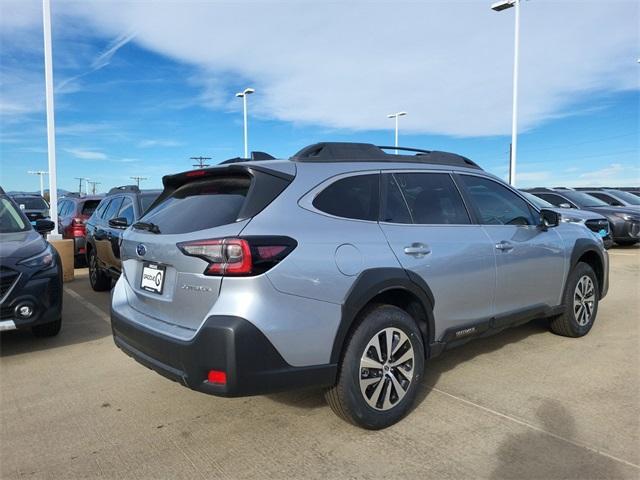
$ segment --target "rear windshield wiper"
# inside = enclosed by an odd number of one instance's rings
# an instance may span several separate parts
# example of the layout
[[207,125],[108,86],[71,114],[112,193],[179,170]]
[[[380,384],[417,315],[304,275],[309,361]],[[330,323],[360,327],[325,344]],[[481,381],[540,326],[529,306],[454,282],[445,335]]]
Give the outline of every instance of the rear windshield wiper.
[[160,232],[159,226],[155,224],[150,222],[149,223],[145,222],[138,222],[133,224],[133,228],[141,230],[146,230],[150,232],[155,234],[159,234]]

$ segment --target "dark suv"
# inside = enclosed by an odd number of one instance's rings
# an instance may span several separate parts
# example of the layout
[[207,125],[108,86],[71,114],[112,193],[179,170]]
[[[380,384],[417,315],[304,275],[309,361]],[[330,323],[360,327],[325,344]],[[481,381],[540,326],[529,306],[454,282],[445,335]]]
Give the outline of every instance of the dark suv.
[[86,257],[89,267],[89,275],[92,288],[96,291],[105,291],[111,288],[113,279],[117,279],[121,273],[120,250],[120,243],[122,232],[140,218],[161,192],[157,190],[141,190],[136,186],[122,186],[111,189],[98,206],[86,223]]
[[66,239],[72,239],[74,243],[75,266],[78,267],[85,263],[86,247],[86,227],[85,223],[97,208],[104,195],[92,196],[82,196],[71,194],[62,198],[58,205],[58,225],[59,233]]
[[610,224],[611,236],[616,243],[623,246],[633,245],[640,242],[640,213],[637,208],[627,207],[618,207],[610,206],[606,202],[584,192],[563,188],[534,188],[525,190],[557,207],[580,209],[598,213],[606,217]]
[[25,193],[15,193],[10,195],[13,200],[23,212],[31,223],[33,225],[35,225],[36,220],[49,218],[50,214],[49,205],[43,197],[37,194]]
[[33,227],[18,205],[0,188],[0,331],[30,328],[34,335],[41,337],[55,336],[60,331],[61,325],[62,295],[62,269],[59,255],[42,236],[54,229],[54,223],[47,219],[36,219]]

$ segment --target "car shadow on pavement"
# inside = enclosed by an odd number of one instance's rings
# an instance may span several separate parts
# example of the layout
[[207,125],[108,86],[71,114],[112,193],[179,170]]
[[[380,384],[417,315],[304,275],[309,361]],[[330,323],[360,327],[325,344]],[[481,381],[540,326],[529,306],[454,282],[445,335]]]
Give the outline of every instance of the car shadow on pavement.
[[[488,337],[474,340],[457,348],[446,351],[438,358],[425,362],[425,373],[413,409],[419,406],[431,392],[432,387],[437,386],[438,380],[443,373],[454,368],[459,364],[472,359],[477,356],[498,350],[509,344],[518,342],[531,335],[548,332],[548,320],[543,319],[532,321],[519,327],[509,328]],[[308,388],[281,392],[267,395],[267,398],[290,407],[304,409],[329,408],[324,399],[324,388]]]
[[[510,435],[499,447],[496,453],[497,465],[490,478],[495,479],[559,479],[634,478],[636,472],[632,469],[625,473],[619,468],[620,464],[614,460],[581,446],[543,432],[528,429],[524,432]],[[550,432],[562,431],[565,439],[571,440],[576,437],[576,428],[574,419],[563,404],[554,400],[544,400],[536,412],[537,422],[543,430]]]
[[38,338],[31,334],[30,329],[9,331],[0,333],[0,358],[31,352],[46,350],[97,340],[111,335],[111,330],[110,325],[99,319],[84,319],[80,321],[70,318],[71,315],[63,313],[62,328],[60,332],[57,336],[49,338]]

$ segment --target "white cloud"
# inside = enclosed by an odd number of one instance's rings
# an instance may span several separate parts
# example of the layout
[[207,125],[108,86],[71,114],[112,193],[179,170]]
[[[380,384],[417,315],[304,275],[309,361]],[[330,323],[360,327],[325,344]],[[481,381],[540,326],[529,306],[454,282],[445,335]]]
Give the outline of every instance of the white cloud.
[[107,160],[108,156],[104,153],[99,151],[79,148],[68,148],[64,150],[71,154],[77,158],[87,160]]
[[168,139],[164,140],[158,139],[147,139],[139,142],[137,146],[140,148],[163,147],[175,147],[180,146],[183,144],[177,141]]
[[[301,0],[273,2],[229,3],[195,2],[87,2],[80,4],[61,4],[60,10],[80,16],[105,35],[116,36],[128,31],[136,31],[134,42],[148,49],[200,68],[203,100],[215,107],[239,108],[239,103],[232,96],[235,89],[250,85],[258,91],[251,99],[253,114],[276,119],[351,129],[391,128],[386,113],[406,109],[410,114],[402,120],[402,130],[466,136],[509,133],[511,115],[513,11],[491,12],[488,1],[411,2],[361,1],[327,2]],[[593,92],[637,89],[638,4],[635,0],[602,2],[597,0],[555,2],[541,0],[522,4],[520,118],[522,129],[532,128],[546,120],[569,114],[574,103],[587,100]]]
[[[66,2],[62,0],[54,3],[54,30],[82,25],[86,32],[115,40],[94,60],[92,69],[107,64],[118,49],[131,41],[144,48],[197,67],[200,74],[186,80],[202,88],[199,101],[213,108],[239,109],[241,104],[232,96],[236,89],[251,85],[258,91],[251,98],[251,114],[287,121],[358,130],[392,128],[385,114],[404,109],[410,114],[402,120],[402,131],[438,133],[464,137],[510,133],[513,39],[513,10],[497,13],[489,10],[489,1],[410,2],[406,1],[353,1],[331,2],[304,0],[268,2],[161,2],[137,1]],[[549,120],[575,113],[574,104],[587,102],[593,93],[638,89],[637,45],[640,41],[638,26],[640,4],[635,0],[613,0],[549,1],[523,2],[521,20],[520,124],[523,131]],[[40,2],[2,2],[11,12],[0,23],[4,31],[15,32],[40,25]],[[7,102],[6,110],[18,108]]]

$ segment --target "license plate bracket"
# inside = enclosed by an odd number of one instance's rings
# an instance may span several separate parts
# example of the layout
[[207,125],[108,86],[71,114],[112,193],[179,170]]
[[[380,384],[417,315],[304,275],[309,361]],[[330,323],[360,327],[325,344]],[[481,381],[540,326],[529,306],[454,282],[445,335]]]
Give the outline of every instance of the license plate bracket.
[[160,295],[162,295],[164,286],[166,267],[156,263],[148,262],[144,262],[143,265],[140,286],[140,288],[146,291]]

